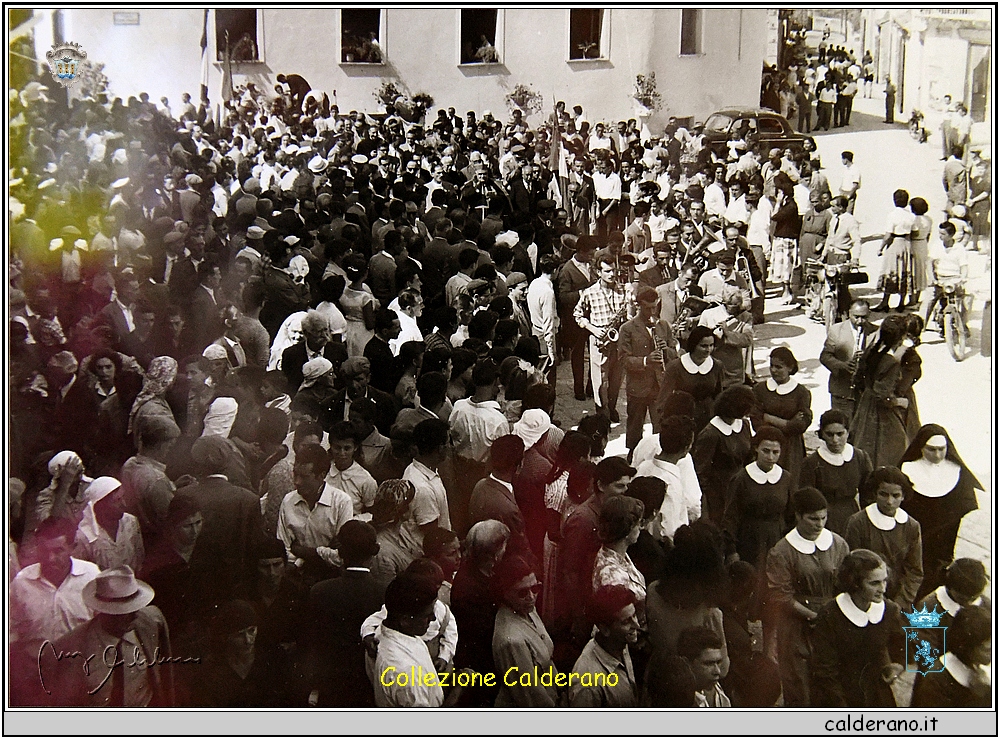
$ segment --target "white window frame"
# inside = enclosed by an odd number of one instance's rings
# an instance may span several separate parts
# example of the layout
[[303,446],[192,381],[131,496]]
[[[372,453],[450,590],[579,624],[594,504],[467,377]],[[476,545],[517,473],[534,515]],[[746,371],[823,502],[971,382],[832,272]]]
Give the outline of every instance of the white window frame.
[[[679,15],[678,36],[678,56],[681,58],[690,58],[699,57],[704,55],[704,40],[705,18],[703,8],[683,8],[678,10]],[[698,13],[697,44],[697,50],[692,54],[682,53],[683,29],[683,17],[684,10],[694,10]]]
[[572,24],[571,18],[572,14],[572,9],[566,11],[565,47],[567,55],[566,62],[570,64],[575,64],[610,61],[611,37],[611,20],[612,10],[608,8],[599,8],[603,11],[601,28],[600,53],[598,57],[583,59],[575,59],[570,57],[570,44]]
[[388,36],[387,31],[387,22],[388,14],[386,8],[380,8],[379,29],[379,42],[382,52],[382,62],[351,62],[343,61],[343,51],[342,47],[343,35],[343,26],[342,15],[344,8],[341,8],[337,14],[336,27],[336,35],[337,57],[340,66],[344,67],[373,68],[381,67],[386,65],[388,56],[387,41]]
[[[233,65],[252,64],[262,64],[266,63],[265,52],[265,36],[263,20],[264,18],[264,11],[259,8],[255,10],[256,14],[256,22],[257,36],[256,41],[258,56],[257,60],[249,61],[233,61]],[[218,61],[219,50],[216,44],[217,39],[216,26],[216,9],[213,9],[211,13],[210,31],[214,53],[212,57],[213,64],[220,68],[224,66],[224,61]]]
[[471,9],[496,10],[497,15],[494,47],[497,53],[498,62],[462,62],[462,8],[455,9],[456,31],[456,65],[462,68],[487,68],[503,66],[505,58],[505,9],[501,8],[483,7],[485,8],[468,8]]

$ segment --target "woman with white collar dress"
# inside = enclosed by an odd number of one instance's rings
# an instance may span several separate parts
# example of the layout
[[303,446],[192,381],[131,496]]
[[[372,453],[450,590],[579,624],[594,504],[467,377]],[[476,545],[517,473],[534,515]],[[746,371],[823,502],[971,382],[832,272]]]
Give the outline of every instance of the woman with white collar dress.
[[843,538],[825,528],[827,505],[824,495],[814,488],[801,488],[792,497],[796,526],[776,543],[767,556],[766,569],[771,620],[777,628],[777,653],[784,705],[788,707],[805,707],[810,705],[809,661],[811,651],[810,632],[822,609],[835,595],[838,569],[849,553],[849,547]]
[[798,483],[805,487],[815,487],[823,493],[829,503],[827,529],[846,536],[847,520],[860,510],[859,490],[874,467],[868,453],[847,443],[849,419],[842,411],[830,410],[821,415],[819,427],[820,446],[805,458]]
[[[949,565],[944,571],[944,583],[917,604],[916,610],[922,610],[943,612],[938,625],[948,629],[962,610],[971,606],[981,606],[991,613],[991,598],[984,593],[989,583],[985,567],[982,562],[971,558],[959,558]],[[944,645],[942,637],[935,632],[928,632],[925,637],[930,644],[941,651]]]
[[935,424],[927,424],[920,429],[913,441],[902,455],[900,469],[912,480],[915,493],[906,503],[906,511],[921,523],[924,541],[923,558],[924,580],[917,596],[921,597],[943,583],[944,569],[953,559],[956,539],[962,519],[966,514],[978,508],[976,490],[985,489],[963,462],[945,428]]
[[918,676],[914,686],[911,708],[989,708],[991,704],[992,684],[990,667],[992,647],[992,626],[989,609],[979,606],[971,606],[958,613],[949,632],[948,651],[940,657],[943,669]]
[[707,516],[717,525],[721,526],[725,506],[726,492],[730,481],[750,459],[752,435],[748,417],[754,402],[753,390],[744,385],[737,385],[724,390],[715,403],[715,415],[708,424],[698,435],[691,453],[703,495],[702,515]]
[[665,418],[668,414],[662,413],[662,407],[673,391],[682,391],[690,394],[695,400],[694,416],[696,433],[705,427],[713,416],[714,402],[722,391],[723,370],[721,365],[712,358],[716,340],[712,329],[704,326],[696,326],[691,330],[684,347],[687,353],[667,364],[661,384],[657,405],[661,410],[658,417]]
[[896,707],[891,685],[903,670],[904,633],[900,609],[894,602],[885,598],[885,590],[888,576],[886,562],[876,553],[865,549],[858,549],[850,553],[843,562],[838,573],[839,594],[820,611],[812,636],[811,687],[813,707],[883,708]]
[[852,549],[869,549],[880,555],[887,562],[889,574],[886,596],[894,601],[905,611],[916,601],[916,595],[923,578],[921,525],[900,507],[901,503],[914,494],[911,481],[895,467],[880,467],[866,480],[865,489],[874,493],[875,502],[851,516],[847,524],[844,537]]
[[785,441],[781,432],[772,427],[763,427],[752,440],[752,449],[757,459],[738,471],[731,479],[726,495],[726,503],[722,521],[722,528],[725,535],[727,561],[738,559],[747,562],[760,569],[768,553],[788,528],[787,520],[791,491],[789,474],[777,464]]
[[805,453],[804,433],[812,421],[811,392],[792,377],[798,370],[797,360],[787,347],[779,346],[770,353],[770,378],[755,385],[753,389],[757,403],[750,416],[756,431],[765,426],[772,426],[781,431],[786,440],[779,463],[791,476],[791,490],[798,489],[798,481]]

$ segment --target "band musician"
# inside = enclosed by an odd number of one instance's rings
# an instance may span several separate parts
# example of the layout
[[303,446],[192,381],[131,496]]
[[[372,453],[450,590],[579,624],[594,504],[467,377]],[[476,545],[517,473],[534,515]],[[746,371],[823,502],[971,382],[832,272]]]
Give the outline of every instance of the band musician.
[[626,432],[627,460],[631,462],[633,452],[643,434],[643,426],[648,412],[654,431],[658,428],[659,422],[656,403],[664,370],[667,363],[677,358],[676,344],[670,324],[660,318],[660,299],[657,291],[647,286],[640,286],[638,293],[638,315],[621,327],[618,345],[619,356],[625,370],[627,401]]
[[617,347],[610,340],[628,317],[628,298],[626,290],[617,280],[616,261],[613,255],[605,254],[597,258],[598,282],[581,291],[579,301],[574,311],[574,317],[578,325],[590,334],[589,343],[591,376],[596,386],[598,378],[601,386],[595,389],[595,402],[598,413],[606,416],[613,423],[621,422],[616,407],[622,379]]

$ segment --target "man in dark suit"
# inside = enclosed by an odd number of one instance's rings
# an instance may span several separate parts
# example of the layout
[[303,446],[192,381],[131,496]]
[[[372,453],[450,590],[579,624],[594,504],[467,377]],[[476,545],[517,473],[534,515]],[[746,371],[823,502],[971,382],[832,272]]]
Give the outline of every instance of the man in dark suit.
[[858,299],[850,306],[849,320],[835,323],[830,329],[825,343],[820,355],[820,362],[830,370],[829,388],[832,409],[844,412],[850,419],[853,415],[855,402],[853,380],[858,361],[863,351],[874,342],[878,328],[868,320],[870,308],[866,301]]
[[402,373],[400,369],[397,357],[393,356],[389,343],[398,337],[401,330],[398,316],[393,310],[381,309],[376,313],[374,330],[375,334],[365,347],[364,356],[369,360],[371,367],[371,384],[377,389],[390,394],[394,393]]
[[97,417],[99,398],[93,389],[77,373],[80,364],[70,351],[61,351],[52,356],[45,367],[44,373],[49,389],[49,394],[44,435],[47,440],[48,448],[75,451],[88,464],[93,461],[91,457],[94,440],[91,432]]
[[198,265],[197,271],[199,284],[192,293],[189,308],[189,323],[195,335],[195,346],[199,352],[223,334],[224,329],[219,312],[219,296],[216,291],[221,283],[221,272],[218,266],[207,258]]
[[371,368],[369,360],[363,357],[352,357],[343,362],[341,373],[342,379],[346,387],[334,394],[322,414],[320,421],[327,431],[340,421],[349,420],[350,404],[366,398],[375,403],[375,425],[382,434],[389,435],[392,425],[395,420],[398,410],[394,397],[370,386]]
[[139,294],[140,280],[131,268],[125,268],[115,280],[115,298],[100,311],[97,318],[99,322],[109,326],[112,330],[117,348],[122,348],[135,327],[133,311]]
[[677,278],[676,271],[672,265],[672,253],[667,242],[658,242],[654,247],[655,266],[638,273],[638,281],[641,286],[647,286],[654,289]]
[[579,236],[575,255],[561,267],[557,281],[557,291],[560,313],[563,349],[569,349],[574,381],[574,394],[577,401],[586,399],[584,384],[584,354],[587,333],[577,325],[572,313],[579,301],[580,291],[593,284],[594,280],[591,266],[595,250],[594,240],[588,235]]
[[374,527],[365,522],[354,520],[345,523],[338,532],[339,553],[345,565],[341,577],[321,581],[312,587],[309,596],[310,622],[313,626],[307,658],[307,673],[311,686],[310,704],[325,707],[374,707],[373,693],[365,671],[365,651],[360,634],[362,625],[367,618],[381,609],[388,581],[371,574],[371,565],[380,548]]
[[191,456],[200,473],[200,481],[177,490],[177,495],[190,497],[196,501],[202,513],[204,522],[189,563],[192,570],[211,583],[213,596],[220,602],[231,597],[237,586],[247,586],[253,579],[256,566],[255,552],[260,540],[264,536],[259,499],[252,493],[229,482],[226,474],[234,447],[220,436],[202,436],[195,441],[191,448]]
[[654,431],[659,427],[659,421],[656,404],[665,365],[677,357],[673,333],[669,324],[659,318],[660,312],[659,298],[657,291],[647,286],[641,286],[638,291],[639,315],[622,325],[618,347],[627,379],[626,444],[629,462],[636,446],[642,437],[643,427],[648,412]]
[[685,300],[692,295],[701,296],[701,290],[694,283],[697,270],[694,266],[685,266],[680,272],[675,280],[659,286],[655,289],[661,300],[660,318],[672,327],[675,323]]
[[491,474],[477,482],[473,490],[469,507],[470,526],[489,519],[498,520],[507,526],[512,534],[507,549],[513,554],[530,557],[524,517],[516,501],[513,482],[524,458],[524,442],[517,435],[506,435],[498,438],[492,443],[490,451]]
[[282,355],[281,368],[287,379],[290,392],[297,391],[303,380],[303,373],[302,369],[306,362],[318,356],[323,356],[330,360],[335,370],[340,367],[347,358],[346,347],[340,342],[332,341],[328,318],[317,311],[312,310],[303,318],[301,326],[303,340],[285,349]]
[[198,285],[197,269],[190,252],[185,245],[186,238],[184,233],[172,231],[163,236],[164,251],[161,263],[158,259],[154,264],[154,279],[167,285],[171,301],[177,304],[183,304],[187,302]]
[[512,177],[508,184],[508,192],[512,206],[515,215],[529,216],[535,214],[538,201],[544,198],[544,189],[536,179],[533,173],[533,165],[526,161],[521,165],[519,174]]

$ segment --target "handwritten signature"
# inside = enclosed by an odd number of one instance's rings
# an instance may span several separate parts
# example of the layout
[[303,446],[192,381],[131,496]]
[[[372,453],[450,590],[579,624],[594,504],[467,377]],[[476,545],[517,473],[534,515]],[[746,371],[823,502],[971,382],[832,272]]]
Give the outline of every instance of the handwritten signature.
[[[88,691],[88,695],[94,695],[107,683],[116,668],[148,669],[162,664],[201,663],[201,657],[174,657],[161,655],[159,646],[154,649],[152,657],[147,659],[138,646],[133,647],[132,661],[126,663],[124,656],[119,654],[117,645],[113,644],[105,647],[101,657],[101,664],[91,664],[97,655],[91,654],[85,657],[82,662],[83,674],[88,677],[103,666],[107,671],[100,683],[93,689]],[[80,651],[58,651],[50,641],[46,640],[40,645],[37,660],[38,675],[40,683],[46,694],[51,695],[43,677],[42,658],[47,647],[57,662],[67,659],[84,658]]]

